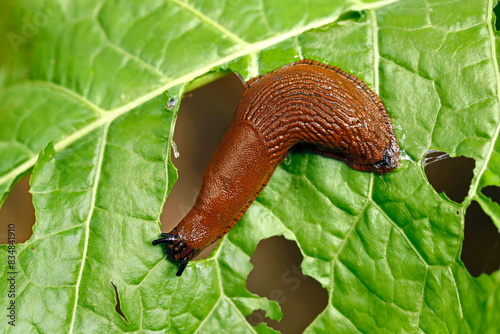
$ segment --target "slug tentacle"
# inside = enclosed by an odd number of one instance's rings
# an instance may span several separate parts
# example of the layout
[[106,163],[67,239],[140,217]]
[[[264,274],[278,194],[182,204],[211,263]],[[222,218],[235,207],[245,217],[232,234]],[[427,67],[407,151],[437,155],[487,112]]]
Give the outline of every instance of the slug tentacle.
[[309,149],[325,156],[342,160],[354,169],[385,174],[399,165],[399,149],[390,118],[378,96],[367,87],[360,79],[337,68],[309,60],[302,60],[251,80],[246,84],[246,88],[235,115],[235,119],[205,170],[200,192],[192,209],[174,230],[152,243],[164,243],[166,252],[171,259],[181,264],[178,275],[182,273],[188,262],[206,247],[228,232],[241,217],[265,186],[276,168],[295,144],[306,144]]

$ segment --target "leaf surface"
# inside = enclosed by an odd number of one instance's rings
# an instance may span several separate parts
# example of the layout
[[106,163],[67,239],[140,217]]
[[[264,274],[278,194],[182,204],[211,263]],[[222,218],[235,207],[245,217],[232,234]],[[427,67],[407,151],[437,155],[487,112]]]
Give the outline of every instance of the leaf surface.
[[[151,2],[83,1],[63,2],[48,1],[37,3],[7,1],[1,5],[10,18],[0,27],[12,34],[0,47],[11,50],[2,56],[0,123],[0,196],[2,203],[14,183],[32,168],[31,186],[37,218],[32,239],[17,246],[16,304],[19,310],[15,328],[2,321],[0,327],[11,332],[55,333],[60,332],[273,333],[266,325],[250,326],[245,318],[256,309],[264,309],[273,320],[281,317],[278,304],[247,292],[245,285],[250,257],[260,240],[277,234],[296,241],[304,257],[302,269],[329,290],[329,304],[305,332],[461,332],[498,332],[499,274],[471,278],[460,260],[465,209],[475,199],[498,225],[500,208],[480,191],[487,185],[499,186],[499,70],[493,8],[497,1],[366,1],[318,1],[314,3],[285,1],[157,1]],[[174,275],[176,269],[151,242],[159,234],[159,215],[176,175],[169,151],[177,110],[183,92],[191,81],[217,68],[236,70],[247,80],[303,57],[332,64],[358,76],[379,94],[392,118],[403,154],[402,167],[384,177],[355,171],[340,162],[297,150],[277,169],[268,186],[208,260],[193,261],[180,279]],[[429,149],[475,158],[476,166],[469,194],[461,205],[435,192],[424,175],[422,160]],[[7,296],[8,267],[3,266],[0,294]],[[114,282],[126,320],[115,312]],[[7,247],[1,246],[1,263],[7,263]],[[15,45],[13,33],[26,40]],[[2,297],[0,305],[5,309],[9,300]],[[34,26],[31,35],[26,21]]]

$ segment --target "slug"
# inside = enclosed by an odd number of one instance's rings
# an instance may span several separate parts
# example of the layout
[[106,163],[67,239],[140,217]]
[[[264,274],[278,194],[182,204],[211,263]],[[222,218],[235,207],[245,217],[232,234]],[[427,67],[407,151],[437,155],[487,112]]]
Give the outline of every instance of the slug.
[[384,174],[399,166],[399,149],[391,120],[378,96],[354,75],[348,74],[338,68],[310,60],[304,59],[252,79],[245,84],[245,90],[236,112],[234,120],[205,170],[200,191],[192,208],[177,226],[169,233],[162,233],[161,238],[153,241],[153,246],[164,242],[166,253],[170,259],[181,264],[176,276],[181,275],[190,260],[197,256],[202,250],[226,234],[238,221],[266,185],[277,166],[282,162],[292,147],[297,144],[304,144],[313,151],[327,157],[339,159],[355,170]]

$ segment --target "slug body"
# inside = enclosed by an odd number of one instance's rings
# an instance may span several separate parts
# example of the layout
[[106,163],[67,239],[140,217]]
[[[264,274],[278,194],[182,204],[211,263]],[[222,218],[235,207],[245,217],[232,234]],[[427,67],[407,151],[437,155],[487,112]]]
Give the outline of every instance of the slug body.
[[224,235],[234,226],[268,182],[275,169],[283,160],[294,145],[303,144],[317,153],[342,160],[354,169],[385,174],[399,165],[399,149],[390,118],[378,96],[369,89],[360,79],[337,68],[309,60],[301,60],[249,81],[236,112],[235,119],[205,170],[200,192],[192,209],[170,233],[162,233],[162,239],[154,240],[153,244],[164,243],[167,254],[173,260],[181,264],[177,276],[181,275],[188,262],[209,245]]

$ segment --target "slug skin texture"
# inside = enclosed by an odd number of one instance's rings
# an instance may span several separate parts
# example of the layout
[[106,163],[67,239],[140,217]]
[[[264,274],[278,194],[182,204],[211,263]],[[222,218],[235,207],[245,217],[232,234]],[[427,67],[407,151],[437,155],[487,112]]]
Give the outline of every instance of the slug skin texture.
[[246,83],[244,93],[236,112],[235,118],[205,170],[200,191],[192,208],[177,226],[169,233],[162,233],[160,239],[153,241],[153,246],[163,242],[168,258],[181,264],[177,276],[181,275],[190,259],[195,257],[205,248],[226,234],[238,221],[268,182],[275,169],[283,160],[294,145],[303,144],[312,151],[331,158],[340,159],[353,169],[384,174],[399,166],[399,149],[391,120],[378,96],[368,88],[366,84],[353,75],[348,74],[336,67],[305,59],[252,79]]

